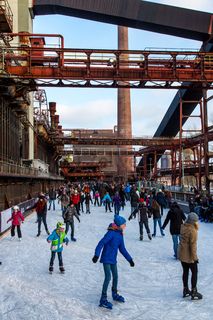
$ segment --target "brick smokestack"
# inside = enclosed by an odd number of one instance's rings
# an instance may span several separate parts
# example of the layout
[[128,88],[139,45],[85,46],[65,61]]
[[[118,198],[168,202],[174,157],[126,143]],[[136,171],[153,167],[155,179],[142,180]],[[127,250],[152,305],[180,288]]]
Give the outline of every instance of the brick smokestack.
[[[132,139],[132,130],[131,113],[130,88],[118,88],[117,115],[117,133],[118,137],[128,138]],[[122,157],[118,157],[118,161],[117,166],[118,175],[123,177],[126,179],[128,175],[133,172],[133,161],[132,157],[120,156]],[[118,49],[123,50],[128,50],[128,27],[118,26]],[[131,150],[131,146],[119,146],[120,149]],[[128,55],[124,55],[121,59],[128,59]]]

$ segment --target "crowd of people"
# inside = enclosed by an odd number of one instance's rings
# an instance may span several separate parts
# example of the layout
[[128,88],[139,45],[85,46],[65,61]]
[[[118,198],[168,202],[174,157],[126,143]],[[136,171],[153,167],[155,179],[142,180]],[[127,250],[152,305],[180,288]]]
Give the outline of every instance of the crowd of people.
[[[186,216],[177,202],[172,201],[172,197],[170,192],[165,192],[160,189],[146,190],[135,185],[125,184],[92,183],[76,184],[69,183],[60,186],[57,190],[52,186],[46,194],[40,193],[37,200],[31,209],[36,210],[38,230],[37,237],[41,234],[42,221],[48,237],[47,240],[51,245],[51,256],[49,266],[49,272],[52,273],[54,269],[54,261],[57,254],[59,262],[59,268],[62,273],[65,272],[62,255],[63,245],[67,245],[69,241],[76,241],[75,232],[75,218],[80,224],[80,217],[82,213],[88,214],[92,214],[91,205],[104,208],[107,214],[114,212],[114,217],[113,222],[108,227],[107,232],[97,245],[92,261],[96,263],[101,255],[100,261],[103,265],[105,276],[100,301],[100,306],[105,308],[112,309],[113,305],[107,299],[107,289],[112,275],[112,299],[119,302],[125,302],[124,297],[119,294],[117,290],[118,281],[117,258],[118,249],[129,263],[131,267],[134,267],[133,259],[125,248],[123,233],[126,226],[126,219],[119,214],[124,210],[127,201],[130,203],[131,211],[128,220],[130,221],[137,218],[139,226],[139,240],[143,242],[144,236],[143,230],[145,226],[147,236],[150,241],[157,236],[157,224],[161,237],[165,236],[164,230],[170,222],[170,232],[173,244],[174,258],[180,260],[183,270],[183,298],[189,296],[193,299],[202,299],[202,295],[197,290],[198,259],[196,246],[197,242],[198,224],[199,218],[203,220],[202,206],[198,196],[195,199],[196,206],[192,206],[192,201],[189,202],[190,213]],[[24,217],[17,206],[14,206],[11,218],[7,221],[12,221],[11,234],[11,239],[14,239],[16,227],[19,240],[22,238],[21,229],[21,225],[24,221]],[[61,206],[62,221],[57,222],[56,228],[50,234],[47,222],[47,214],[48,210],[55,210],[56,200]],[[189,270],[191,270],[191,288],[190,290],[188,284]],[[212,203],[209,199],[208,206],[212,215]],[[162,220],[165,213],[165,207],[167,214],[163,223]],[[150,217],[153,221],[153,226],[150,226]],[[68,235],[69,229],[71,229],[70,240]]]

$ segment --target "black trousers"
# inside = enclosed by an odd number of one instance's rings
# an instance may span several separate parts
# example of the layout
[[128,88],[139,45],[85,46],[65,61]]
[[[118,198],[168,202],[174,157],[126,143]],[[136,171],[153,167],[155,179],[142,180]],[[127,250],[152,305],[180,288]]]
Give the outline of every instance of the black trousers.
[[[63,266],[62,252],[57,252],[59,263],[59,267]],[[50,262],[50,266],[53,266],[56,254],[57,253],[52,251],[51,256]]]
[[46,219],[46,214],[41,214],[43,215],[38,215],[38,233],[40,236],[41,228],[41,223],[43,220],[43,223],[45,227],[46,232],[48,233],[48,229]]
[[188,287],[188,282],[189,270],[191,270],[191,286],[192,288],[196,288],[197,284],[197,279],[198,267],[196,262],[192,263],[189,263],[181,262],[183,270],[183,277],[182,275],[183,285],[184,287]]
[[144,225],[148,235],[149,233],[150,235],[150,229],[149,228],[148,221],[142,221],[140,222],[139,223],[139,228],[140,236],[143,236],[143,225]]
[[18,238],[21,238],[22,236],[20,225],[14,226],[16,225],[12,225],[11,230],[11,236],[14,237],[15,235],[15,228],[17,227]]
[[74,219],[73,221],[67,222],[66,223],[66,228],[65,233],[67,234],[69,230],[69,225],[71,229],[71,240],[74,236]]

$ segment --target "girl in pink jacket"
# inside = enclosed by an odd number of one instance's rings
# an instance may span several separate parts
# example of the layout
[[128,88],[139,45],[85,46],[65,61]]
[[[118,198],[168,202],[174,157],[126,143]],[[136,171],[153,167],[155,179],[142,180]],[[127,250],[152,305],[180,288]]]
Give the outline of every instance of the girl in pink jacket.
[[12,220],[11,235],[11,240],[13,240],[15,236],[15,229],[17,226],[17,231],[19,240],[20,242],[22,237],[21,230],[20,226],[23,221],[24,221],[24,217],[19,209],[19,207],[18,206],[14,206],[11,218],[7,221],[7,223]]

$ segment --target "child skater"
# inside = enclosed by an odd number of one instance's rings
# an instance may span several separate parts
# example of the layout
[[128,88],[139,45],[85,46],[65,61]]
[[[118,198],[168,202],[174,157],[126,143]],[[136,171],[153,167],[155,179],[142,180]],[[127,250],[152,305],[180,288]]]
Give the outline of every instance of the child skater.
[[149,240],[152,240],[152,238],[149,226],[148,219],[149,215],[148,213],[148,209],[146,206],[146,204],[143,198],[140,198],[138,208],[134,210],[131,214],[128,219],[129,221],[138,213],[139,230],[140,234],[140,241],[144,240],[143,239],[143,226],[144,224]]
[[56,226],[56,229],[48,236],[47,241],[47,242],[51,243],[51,257],[50,261],[49,272],[52,273],[53,271],[53,266],[55,258],[56,253],[57,253],[59,262],[59,269],[61,273],[64,273],[65,271],[63,264],[62,253],[63,249],[63,245],[65,242],[67,246],[69,241],[68,239],[65,232],[65,226],[63,223],[59,222],[58,222]]
[[108,230],[104,237],[100,240],[95,250],[95,254],[92,260],[95,264],[97,262],[102,249],[102,252],[100,262],[103,263],[104,273],[105,273],[105,277],[102,289],[102,293],[99,306],[104,307],[108,309],[112,309],[113,305],[107,299],[107,291],[110,280],[112,274],[113,281],[112,282],[112,296],[113,300],[120,302],[125,302],[124,297],[118,294],[117,288],[118,282],[117,259],[117,254],[119,250],[129,263],[131,267],[134,267],[134,263],[131,256],[130,256],[125,247],[124,242],[123,236],[123,232],[126,226],[126,220],[122,216],[116,215],[114,217],[114,223],[109,224]]
[[21,227],[20,228],[21,224],[22,223],[24,222],[24,217],[19,209],[19,208],[16,204],[13,208],[12,216],[11,217],[7,222],[7,223],[12,220],[11,235],[11,239],[12,241],[15,237],[15,229],[17,226],[17,231],[19,240],[20,242],[22,238]]

